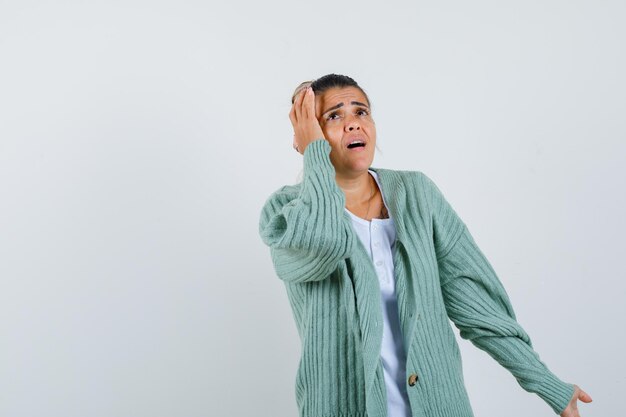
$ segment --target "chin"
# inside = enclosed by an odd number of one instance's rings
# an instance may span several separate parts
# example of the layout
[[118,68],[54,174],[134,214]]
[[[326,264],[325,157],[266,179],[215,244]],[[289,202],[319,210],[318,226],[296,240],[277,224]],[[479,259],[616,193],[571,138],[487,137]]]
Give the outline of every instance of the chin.
[[341,171],[348,172],[350,171],[355,172],[364,172],[368,170],[372,163],[375,155],[362,155],[356,158],[348,156],[339,160],[335,160],[331,152],[331,161],[335,167],[340,166],[342,167]]
[[357,161],[349,166],[350,169],[354,171],[365,171],[369,169],[372,163],[372,162],[372,159],[364,160]]

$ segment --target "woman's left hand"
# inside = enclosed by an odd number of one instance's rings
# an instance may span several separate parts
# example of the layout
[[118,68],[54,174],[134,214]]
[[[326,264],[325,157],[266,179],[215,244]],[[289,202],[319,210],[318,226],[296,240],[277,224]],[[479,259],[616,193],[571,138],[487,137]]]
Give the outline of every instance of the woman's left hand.
[[588,403],[592,402],[592,398],[578,386],[574,384],[575,390],[571,400],[568,405],[565,409],[560,415],[562,417],[580,417],[577,405],[577,400],[581,400],[583,402]]

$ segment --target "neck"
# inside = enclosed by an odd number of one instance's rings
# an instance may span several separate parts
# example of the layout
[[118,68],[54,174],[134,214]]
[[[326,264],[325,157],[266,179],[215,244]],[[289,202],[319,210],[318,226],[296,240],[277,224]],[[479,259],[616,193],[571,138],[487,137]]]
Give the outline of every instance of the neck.
[[345,194],[346,206],[351,206],[365,204],[369,201],[372,196],[372,191],[375,191],[377,187],[374,180],[369,172],[367,171],[348,177],[336,175],[336,182]]

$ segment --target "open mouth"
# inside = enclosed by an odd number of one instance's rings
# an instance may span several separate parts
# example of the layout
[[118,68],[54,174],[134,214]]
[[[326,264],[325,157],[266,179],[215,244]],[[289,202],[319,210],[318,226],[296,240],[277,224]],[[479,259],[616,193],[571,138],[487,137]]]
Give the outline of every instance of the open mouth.
[[365,147],[366,145],[364,141],[360,140],[355,140],[348,144],[348,149],[360,149]]

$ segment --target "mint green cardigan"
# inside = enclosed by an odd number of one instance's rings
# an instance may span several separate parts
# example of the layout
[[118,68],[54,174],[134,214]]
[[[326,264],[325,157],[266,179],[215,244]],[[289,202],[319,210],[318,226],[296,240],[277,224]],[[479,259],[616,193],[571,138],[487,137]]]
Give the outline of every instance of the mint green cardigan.
[[[512,373],[523,389],[537,394],[559,415],[573,396],[574,387],[555,376],[539,358],[528,335],[517,321],[507,293],[490,264],[476,244],[468,229],[434,183],[423,172],[392,170],[370,167],[379,177],[397,232],[393,253],[399,314],[407,354],[406,371],[407,390],[413,417],[469,417],[473,414],[464,383],[461,357],[450,321],[460,330],[460,336],[486,352]],[[330,143],[321,138],[310,143],[304,151],[304,171],[302,183],[281,187],[268,198],[262,209],[259,225],[260,236],[269,249],[276,274],[284,283],[302,344],[300,361],[295,382],[296,399],[301,417],[386,417],[386,392],[380,354],[382,335],[381,295],[376,272],[344,209],[346,197],[336,183],[334,167],[330,161]],[[408,379],[411,374],[417,375],[417,382],[410,386]]]

